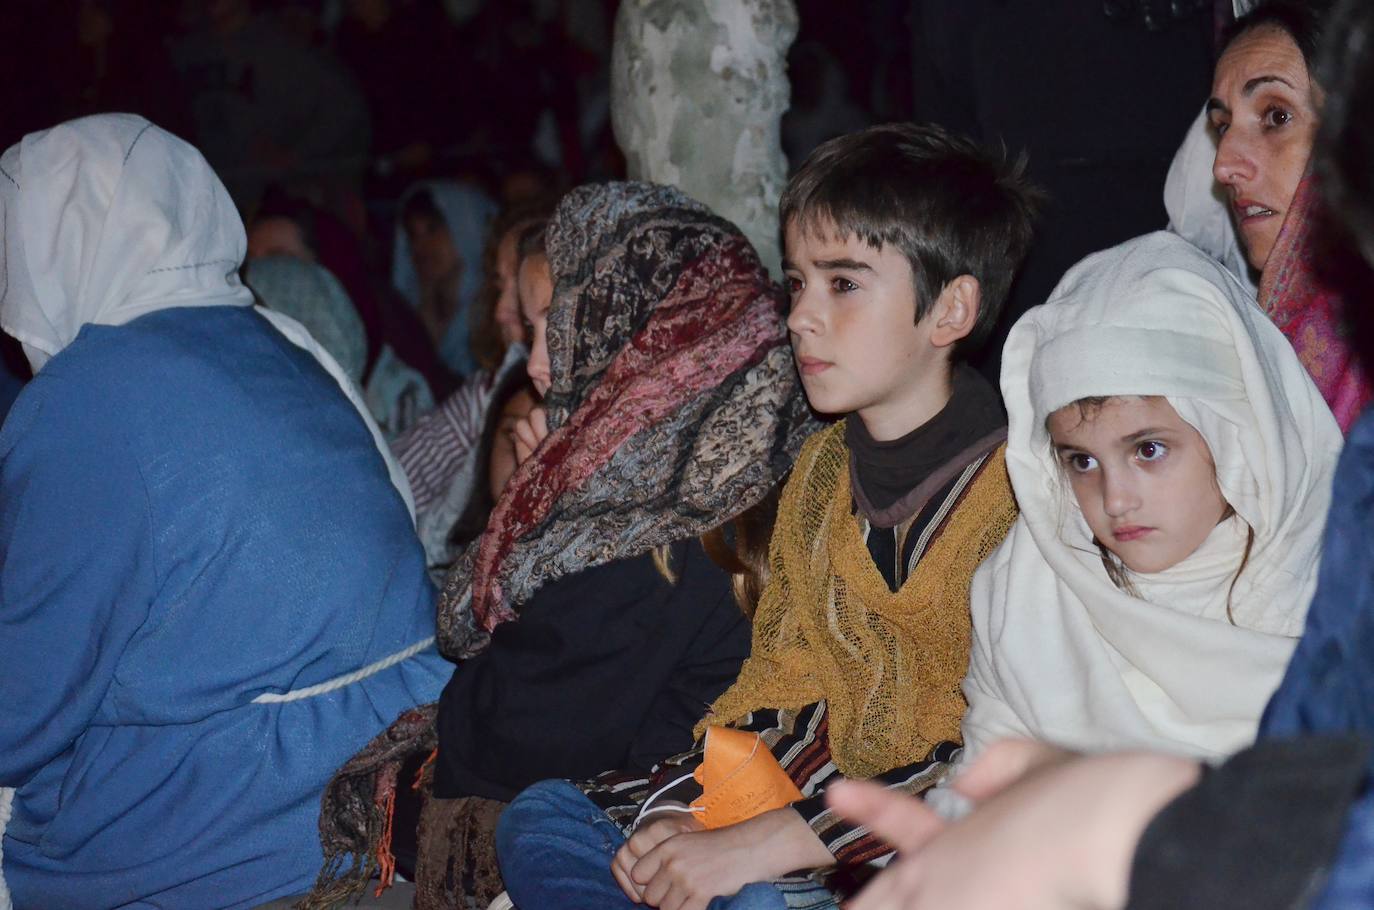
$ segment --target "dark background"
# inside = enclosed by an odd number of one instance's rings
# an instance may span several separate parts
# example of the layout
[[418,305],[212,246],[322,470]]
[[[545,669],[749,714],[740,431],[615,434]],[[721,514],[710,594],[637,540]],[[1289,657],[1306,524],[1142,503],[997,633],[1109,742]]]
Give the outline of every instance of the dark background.
[[[82,114],[116,110],[138,112],[198,145],[219,172],[248,218],[266,193],[303,195],[336,213],[365,238],[384,269],[397,199],[406,185],[431,176],[478,181],[503,200],[625,174],[609,125],[609,57],[617,0],[5,0],[0,27],[13,38],[0,64],[4,79],[0,140],[5,148],[27,133]],[[931,120],[1030,155],[1032,177],[1052,195],[1037,240],[1003,322],[1003,332],[1024,308],[1041,302],[1066,268],[1087,253],[1165,225],[1161,188],[1169,160],[1207,93],[1216,35],[1231,4],[1195,0],[796,0],[802,27],[789,57],[794,105],[784,122],[784,146],[794,167],[818,142],[870,123],[904,119]],[[982,366],[995,370],[1000,335]]]

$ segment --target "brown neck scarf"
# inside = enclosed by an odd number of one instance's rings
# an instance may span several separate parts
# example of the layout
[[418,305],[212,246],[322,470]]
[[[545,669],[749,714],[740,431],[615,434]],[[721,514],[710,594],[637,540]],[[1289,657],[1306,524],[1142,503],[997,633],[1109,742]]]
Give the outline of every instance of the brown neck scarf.
[[437,619],[441,651],[454,660],[479,652],[497,624],[516,618],[518,607],[544,585],[560,577],[702,534],[755,505],[785,475],[813,424],[792,361],[783,313],[783,297],[738,229],[673,188],[641,183],[612,183],[578,188],[563,199],[550,224],[546,238],[555,291],[547,328],[552,384],[546,402],[550,435],[514,475],[492,514],[487,530],[461,557],[444,586]]

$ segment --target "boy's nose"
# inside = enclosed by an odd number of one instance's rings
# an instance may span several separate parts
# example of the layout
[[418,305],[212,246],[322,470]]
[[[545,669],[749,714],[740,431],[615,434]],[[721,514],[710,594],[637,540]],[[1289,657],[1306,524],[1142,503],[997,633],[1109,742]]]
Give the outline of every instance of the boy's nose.
[[821,323],[814,307],[809,304],[806,292],[802,291],[793,297],[791,307],[787,321],[788,330],[795,334],[813,334],[820,329]]

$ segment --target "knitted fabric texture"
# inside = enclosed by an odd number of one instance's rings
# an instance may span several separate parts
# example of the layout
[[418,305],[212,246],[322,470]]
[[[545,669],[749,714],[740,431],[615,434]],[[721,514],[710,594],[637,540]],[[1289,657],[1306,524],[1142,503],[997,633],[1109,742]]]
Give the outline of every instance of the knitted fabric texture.
[[813,424],[792,360],[783,312],[784,298],[739,230],[673,188],[641,183],[616,183],[576,188],[562,200],[546,232],[554,289],[547,330],[552,385],[546,397],[550,435],[511,478],[482,537],[461,556],[444,587],[437,619],[440,649],[455,661],[483,650],[495,625],[516,618],[516,608],[551,580],[708,532],[759,502],[783,477]]
[[754,618],[752,652],[735,684],[719,698],[695,732],[700,737],[708,723],[735,723],[753,710],[798,708],[825,699],[829,706],[831,750],[837,767],[848,777],[871,777],[925,757],[938,742],[958,740],[965,702],[959,687],[967,668],[970,643],[969,586],[975,568],[1003,539],[1017,516],[1001,447],[988,457],[902,588],[893,594],[874,565],[853,510],[843,421],[810,438],[782,497],[770,549],[770,579]]

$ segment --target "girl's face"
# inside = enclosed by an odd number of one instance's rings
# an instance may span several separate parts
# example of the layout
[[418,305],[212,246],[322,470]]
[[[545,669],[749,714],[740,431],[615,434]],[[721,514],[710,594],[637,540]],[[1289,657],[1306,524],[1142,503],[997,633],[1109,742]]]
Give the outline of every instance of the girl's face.
[[545,396],[551,384],[551,371],[546,338],[547,317],[552,301],[553,288],[549,266],[546,256],[539,254],[531,254],[520,263],[518,274],[518,289],[520,310],[529,339],[530,353],[527,365],[527,372],[541,397]]
[[1099,409],[1072,404],[1053,412],[1047,422],[1054,450],[1084,516],[1097,541],[1135,573],[1149,574],[1167,570],[1193,554],[1227,513],[1228,506],[1217,483],[1214,462],[1206,442],[1194,428],[1182,419],[1164,397],[1123,397],[1106,399]]
[[1311,81],[1303,55],[1290,36],[1278,27],[1259,26],[1234,39],[1217,63],[1207,115],[1219,139],[1213,174],[1223,186],[1250,265],[1262,271],[1308,164],[1318,124],[1320,89]]
[[412,262],[421,286],[429,287],[459,270],[462,264],[447,227],[442,221],[425,215],[413,215],[405,218],[403,224],[410,250]]
[[526,341],[519,301],[517,268],[518,264],[516,231],[510,231],[503,237],[498,246],[496,256],[496,279],[501,291],[494,305],[493,318],[505,346]]
[[535,397],[528,389],[522,389],[510,398],[502,410],[492,442],[488,478],[492,501],[498,501],[504,488],[517,467],[516,451],[513,434],[516,424],[530,413],[536,405]]

